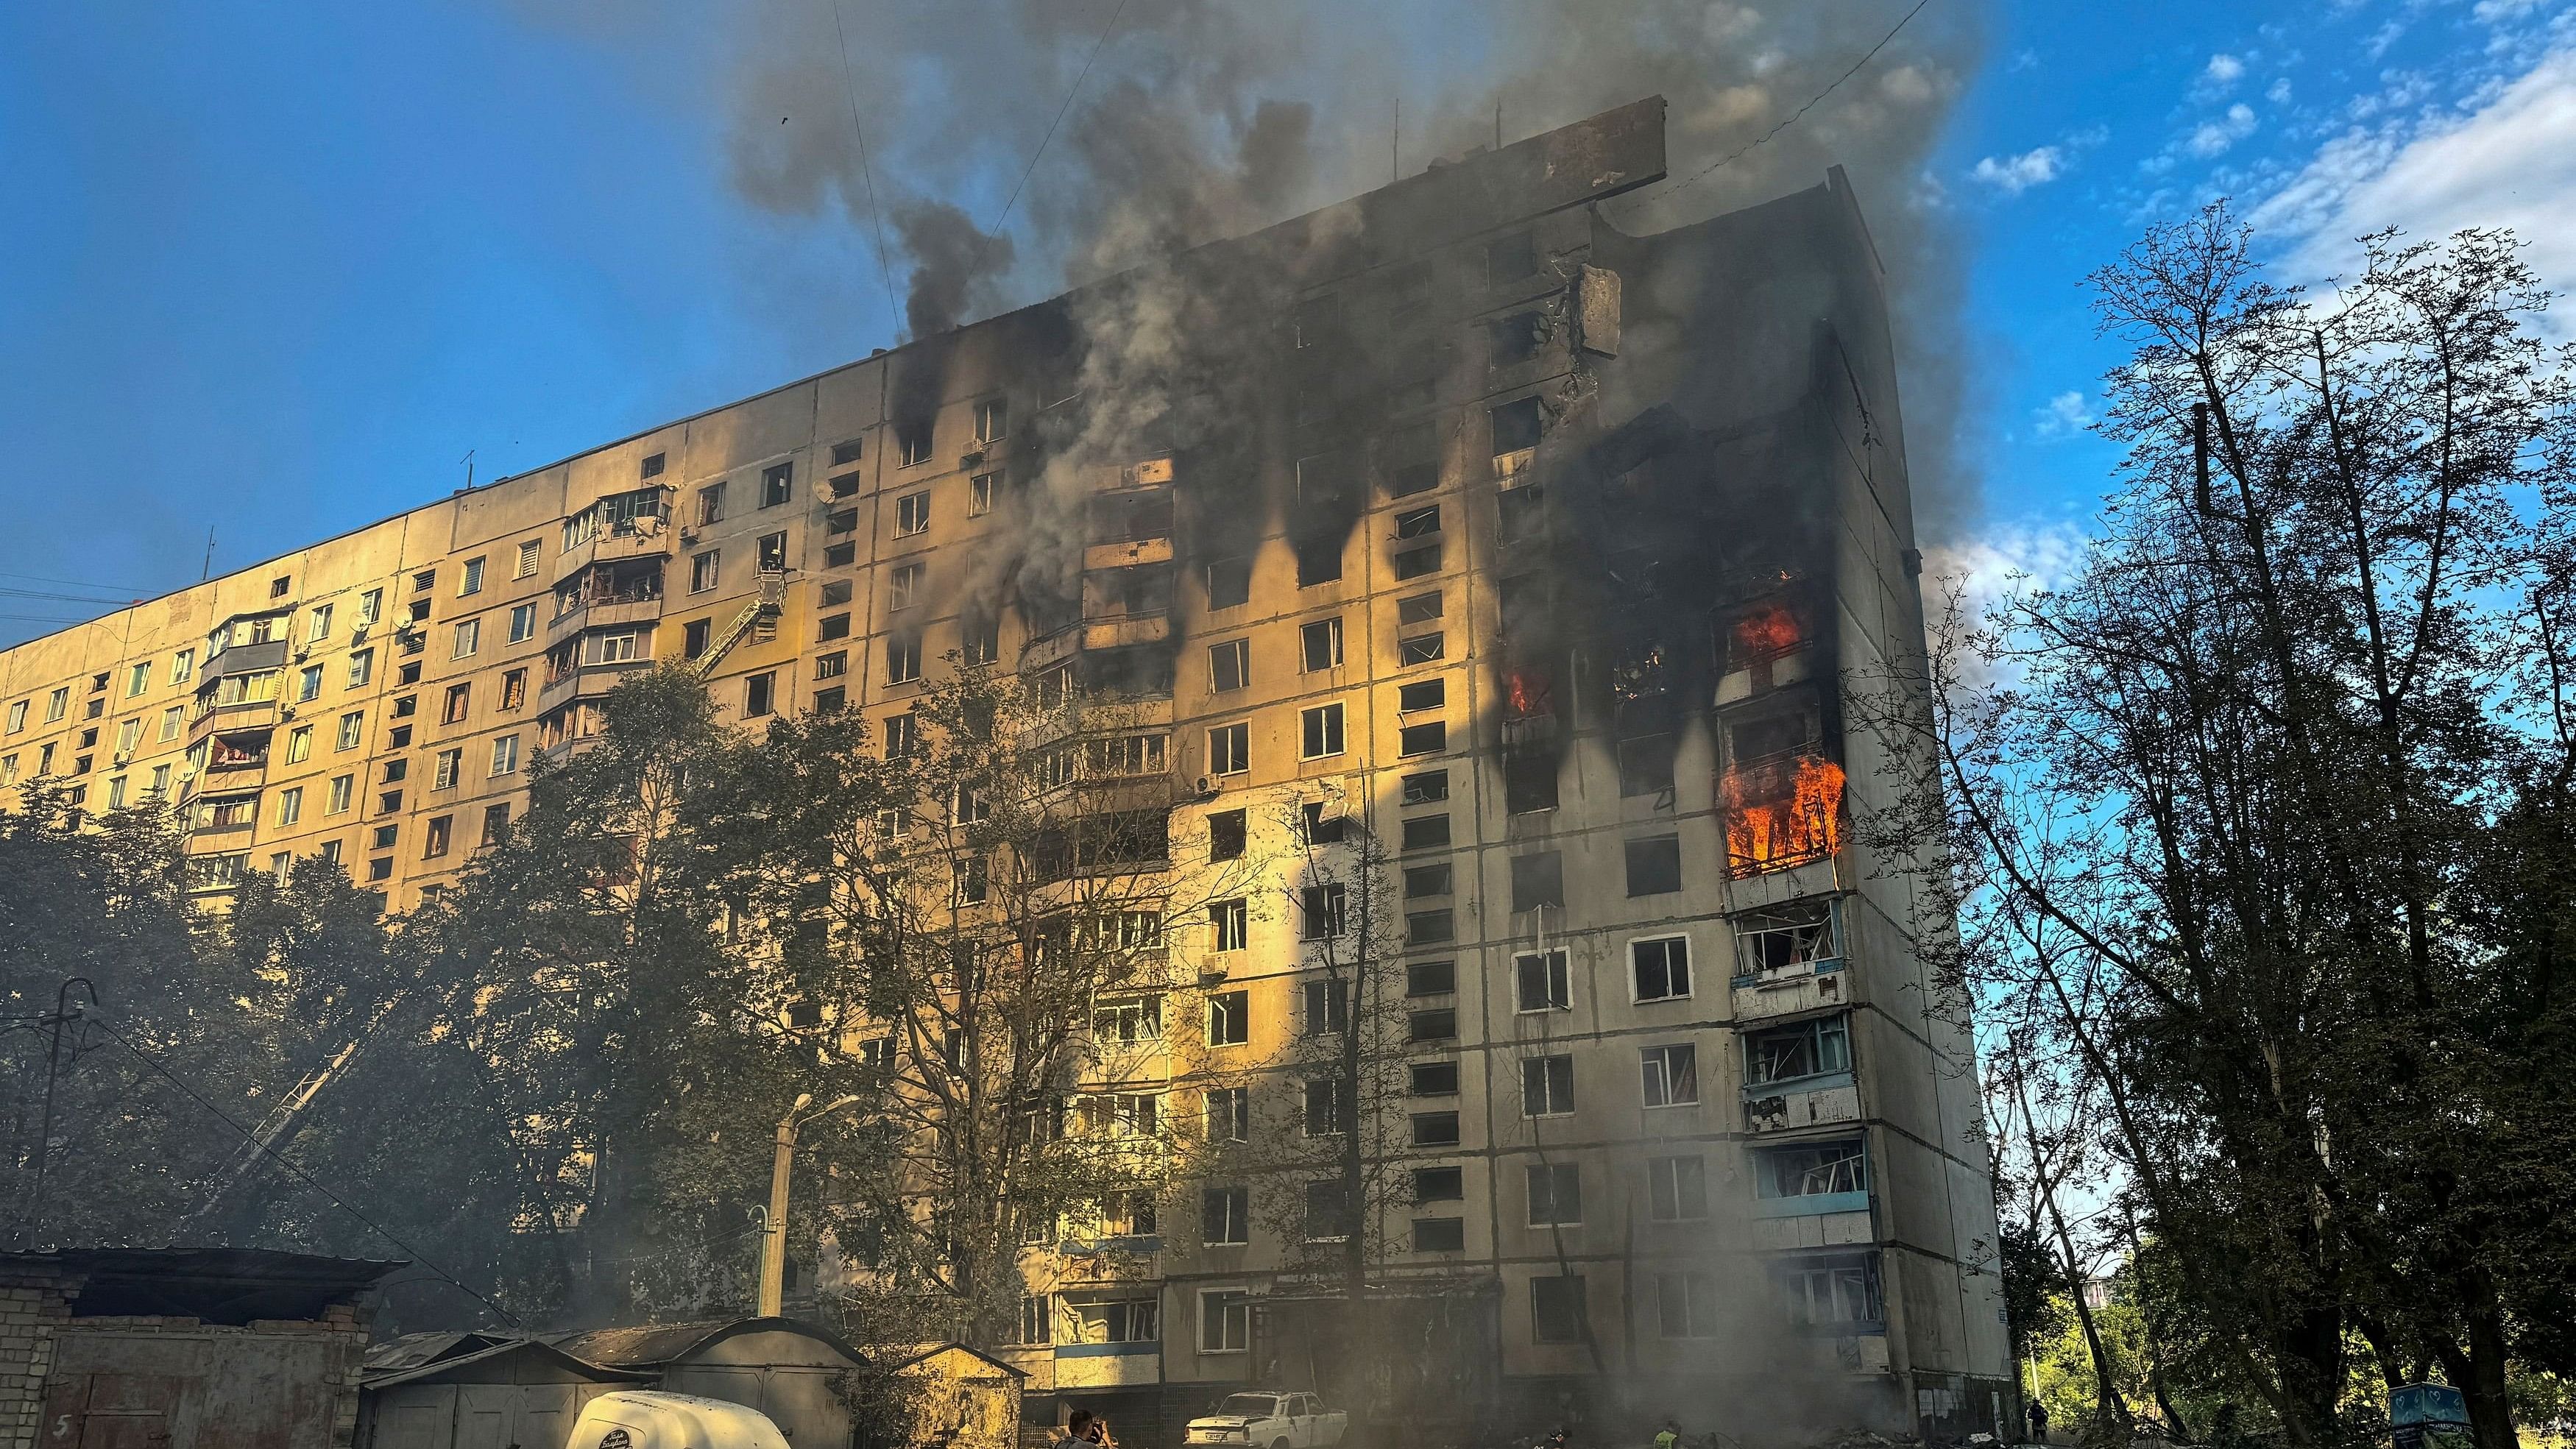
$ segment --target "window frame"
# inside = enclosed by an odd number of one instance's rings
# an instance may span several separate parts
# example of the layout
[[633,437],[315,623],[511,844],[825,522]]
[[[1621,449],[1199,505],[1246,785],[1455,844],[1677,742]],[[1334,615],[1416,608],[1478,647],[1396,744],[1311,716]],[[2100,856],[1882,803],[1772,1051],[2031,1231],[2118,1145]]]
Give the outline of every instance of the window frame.
[[[1628,938],[1622,948],[1627,964],[1632,1006],[1694,1000],[1696,987],[1695,946],[1689,931],[1661,931]],[[1682,944],[1681,974],[1684,980],[1684,990],[1652,996],[1644,995],[1638,949],[1647,946],[1665,946],[1677,941]],[[1668,951],[1663,966],[1666,987],[1670,988],[1673,972]]]

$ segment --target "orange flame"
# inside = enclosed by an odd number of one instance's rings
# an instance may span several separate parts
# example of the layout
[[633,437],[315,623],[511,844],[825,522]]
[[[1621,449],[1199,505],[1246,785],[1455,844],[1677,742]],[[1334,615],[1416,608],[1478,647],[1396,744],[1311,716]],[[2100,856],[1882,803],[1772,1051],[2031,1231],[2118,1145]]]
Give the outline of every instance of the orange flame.
[[1730,874],[1741,877],[1790,866],[1832,854],[1839,848],[1839,824],[1846,777],[1841,765],[1826,758],[1809,756],[1734,772],[1725,779]]
[[1536,669],[1521,668],[1506,671],[1504,680],[1507,712],[1512,719],[1524,719],[1552,712],[1551,687],[1546,677]]
[[1752,661],[1776,656],[1797,648],[1802,640],[1795,616],[1787,606],[1776,601],[1753,607],[1736,620],[1731,630],[1729,668],[1739,668]]

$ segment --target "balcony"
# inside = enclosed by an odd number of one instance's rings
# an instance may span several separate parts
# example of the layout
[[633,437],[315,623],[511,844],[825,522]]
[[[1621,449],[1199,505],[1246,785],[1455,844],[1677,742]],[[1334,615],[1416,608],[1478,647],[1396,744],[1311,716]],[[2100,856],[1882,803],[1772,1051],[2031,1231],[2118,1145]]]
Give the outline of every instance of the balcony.
[[227,674],[251,674],[281,668],[287,660],[289,645],[284,637],[262,641],[232,644],[218,651],[206,660],[201,669],[201,677],[210,678]]
[[1732,1007],[1734,1018],[1740,1022],[1777,1018],[1848,1004],[1847,976],[1842,959],[1832,958],[1754,974],[1739,974],[1732,979]]
[[605,696],[631,673],[651,668],[654,660],[646,658],[585,665],[547,681],[537,695],[537,713],[547,714],[569,702]]
[[213,704],[196,715],[191,721],[188,738],[191,747],[211,736],[274,728],[282,716],[278,701],[273,698],[241,701],[229,704]]
[[678,550],[681,531],[671,523],[668,498],[650,508],[604,522],[590,539],[565,549],[558,558],[554,575],[556,581],[572,578],[595,565],[650,558],[671,558]]
[[1856,1079],[1849,1069],[1803,1077],[1757,1084],[1748,1082],[1741,1089],[1746,1131],[1759,1134],[1777,1132],[1858,1120],[1860,1116]]
[[1054,1348],[1054,1379],[1056,1390],[1095,1389],[1157,1385],[1162,1381],[1161,1342],[1129,1342],[1060,1344]]
[[583,599],[549,622],[545,642],[550,649],[586,629],[655,622],[661,617],[663,601],[659,593],[646,597],[609,596]]

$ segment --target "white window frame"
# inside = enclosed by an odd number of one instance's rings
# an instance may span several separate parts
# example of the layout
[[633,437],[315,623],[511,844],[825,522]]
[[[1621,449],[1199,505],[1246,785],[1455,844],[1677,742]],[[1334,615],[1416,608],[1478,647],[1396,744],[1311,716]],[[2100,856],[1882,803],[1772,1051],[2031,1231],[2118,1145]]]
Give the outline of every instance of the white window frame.
[[[1670,1042],[1641,1046],[1640,1051],[1641,1100],[1646,1111],[1699,1106],[1701,1099],[1700,1075],[1695,1042]],[[1678,1051],[1689,1053],[1691,1097],[1681,1098],[1674,1095],[1675,1083],[1671,1068],[1671,1053]],[[1650,1100],[1655,1093],[1648,1090],[1650,1079],[1660,1078],[1661,1101]]]
[[[1552,1011],[1571,1011],[1571,969],[1570,952],[1564,947],[1543,950],[1514,952],[1511,957],[1514,1009],[1515,1015],[1537,1015]],[[1538,1006],[1523,1005],[1520,993],[1520,964],[1527,959],[1542,959],[1555,957],[1562,967],[1561,976],[1565,990],[1563,1003],[1552,1002]],[[1557,983],[1551,979],[1551,987]]]
[[[1196,1292],[1198,1315],[1197,1352],[1204,1356],[1248,1353],[1250,1302],[1252,1296],[1242,1285],[1221,1287],[1201,1287]],[[1210,1334],[1212,1305],[1219,1314],[1234,1314],[1240,1317],[1221,1317],[1212,1321],[1219,1332]],[[1240,1328],[1239,1335],[1222,1331],[1229,1328]],[[1235,1342],[1225,1342],[1230,1338],[1240,1338]]]
[[516,733],[495,737],[492,742],[489,777],[498,778],[517,773],[519,766],[519,737]]
[[534,576],[539,570],[542,551],[542,540],[533,538],[518,542],[513,576],[516,580]]
[[[1347,711],[1343,701],[1335,700],[1300,710],[1299,741],[1301,762],[1334,758],[1348,752],[1348,726]],[[1316,720],[1332,738],[1321,742],[1329,746],[1312,752],[1307,751],[1307,724],[1310,718]]]
[[509,617],[508,642],[515,643],[528,641],[535,636],[537,623],[537,605],[533,602],[523,602],[512,607]]
[[[1623,944],[1622,958],[1626,968],[1631,1003],[1637,1005],[1690,1000],[1695,997],[1699,953],[1690,931],[1659,931],[1628,938]],[[1690,977],[1690,989],[1676,994],[1650,997],[1640,994],[1637,976],[1636,949],[1639,945],[1678,940],[1684,943],[1685,970]],[[1667,971],[1667,984],[1671,974]]]
[[459,597],[471,596],[482,591],[487,563],[486,556],[476,556],[465,561],[460,570],[458,592]]
[[481,617],[476,617],[458,621],[454,624],[454,638],[451,658],[459,660],[469,658],[479,651]]

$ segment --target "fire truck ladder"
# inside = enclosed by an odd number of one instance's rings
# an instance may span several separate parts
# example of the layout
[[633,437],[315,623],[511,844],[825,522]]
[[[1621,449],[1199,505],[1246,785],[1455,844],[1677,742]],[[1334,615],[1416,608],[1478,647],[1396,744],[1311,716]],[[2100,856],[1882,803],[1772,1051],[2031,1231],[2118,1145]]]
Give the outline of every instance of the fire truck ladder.
[[729,622],[724,632],[694,663],[694,674],[702,679],[708,676],[733,647],[760,625],[778,619],[783,606],[786,576],[784,569],[765,569],[760,572],[758,594]]
[[406,991],[384,1004],[356,1035],[323,1064],[310,1072],[273,1108],[218,1175],[214,1185],[190,1217],[191,1224],[213,1219],[244,1189],[265,1178],[270,1161],[301,1129],[305,1112],[325,1088],[342,1074],[369,1039],[392,1017],[408,995]]

